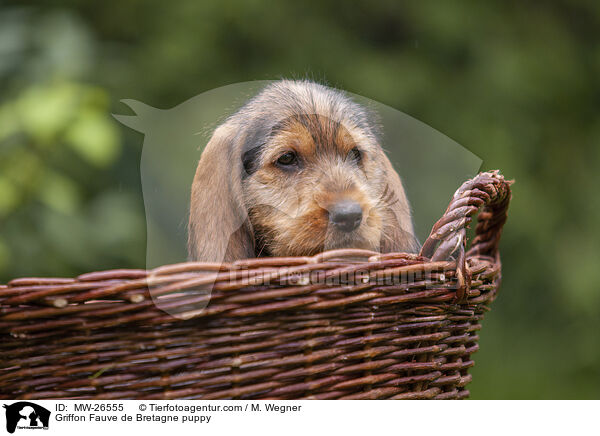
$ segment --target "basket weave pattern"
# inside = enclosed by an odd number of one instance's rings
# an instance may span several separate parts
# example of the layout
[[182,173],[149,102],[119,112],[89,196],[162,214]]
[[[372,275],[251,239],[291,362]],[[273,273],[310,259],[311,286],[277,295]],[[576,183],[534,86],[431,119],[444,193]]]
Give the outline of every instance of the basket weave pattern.
[[[335,399],[450,399],[467,397],[472,354],[478,349],[478,329],[490,302],[495,298],[501,272],[498,245],[510,198],[510,185],[498,172],[483,173],[461,185],[418,255],[398,253],[383,254],[355,249],[329,251],[312,257],[250,259],[224,265],[192,262],[166,266],[151,270],[115,270],[85,274],[74,279],[30,278],[15,279],[0,288],[0,398],[29,399],[68,398],[91,399],[160,399],[193,398],[203,399],[298,398]],[[479,211],[475,237],[467,250],[466,228]]]

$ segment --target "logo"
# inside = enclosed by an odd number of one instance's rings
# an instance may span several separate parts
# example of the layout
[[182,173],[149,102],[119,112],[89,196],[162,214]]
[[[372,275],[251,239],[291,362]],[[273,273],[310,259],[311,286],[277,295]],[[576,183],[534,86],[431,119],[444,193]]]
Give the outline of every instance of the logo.
[[43,407],[31,402],[22,401],[7,405],[2,405],[6,410],[6,428],[9,433],[14,433],[16,429],[48,429],[51,412]]

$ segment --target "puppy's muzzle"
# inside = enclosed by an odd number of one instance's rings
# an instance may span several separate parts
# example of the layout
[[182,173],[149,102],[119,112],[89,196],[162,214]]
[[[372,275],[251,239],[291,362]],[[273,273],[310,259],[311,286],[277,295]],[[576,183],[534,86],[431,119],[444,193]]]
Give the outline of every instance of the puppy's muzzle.
[[356,229],[362,223],[363,212],[361,207],[357,202],[350,200],[342,200],[334,205],[329,212],[329,221],[338,229],[344,232],[350,232]]

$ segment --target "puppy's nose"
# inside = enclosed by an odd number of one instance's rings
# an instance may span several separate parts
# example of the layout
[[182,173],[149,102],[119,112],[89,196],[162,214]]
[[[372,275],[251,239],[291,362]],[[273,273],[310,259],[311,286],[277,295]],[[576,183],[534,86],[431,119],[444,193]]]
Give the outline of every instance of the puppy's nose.
[[329,212],[329,221],[341,230],[345,232],[349,232],[357,228],[360,224],[362,220],[362,215],[363,215],[361,206],[356,202],[349,200],[343,200],[343,201],[336,203]]

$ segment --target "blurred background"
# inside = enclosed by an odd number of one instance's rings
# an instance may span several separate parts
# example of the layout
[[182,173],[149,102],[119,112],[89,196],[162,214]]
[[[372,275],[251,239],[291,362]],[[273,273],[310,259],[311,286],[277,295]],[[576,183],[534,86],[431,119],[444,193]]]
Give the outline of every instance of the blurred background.
[[4,1],[0,7],[0,283],[21,276],[71,276],[96,269],[145,267],[146,231],[139,165],[144,135],[117,123],[111,113],[132,113],[119,101],[128,97],[162,109],[171,108],[198,94],[231,83],[282,78],[312,78],[391,106],[435,128],[483,159],[483,169],[498,169],[516,181],[509,217],[502,240],[503,280],[500,295],[485,320],[470,387],[473,399],[600,399],[600,117],[600,3],[592,0],[533,2],[417,2],[401,5],[397,0],[344,2],[322,1],[269,3],[265,1],[153,1],[91,2],[80,0],[42,2]]

